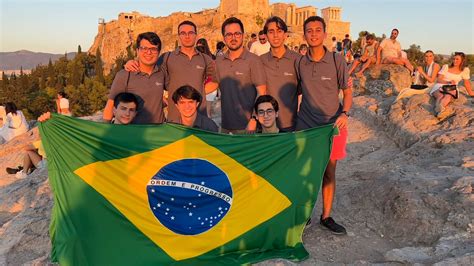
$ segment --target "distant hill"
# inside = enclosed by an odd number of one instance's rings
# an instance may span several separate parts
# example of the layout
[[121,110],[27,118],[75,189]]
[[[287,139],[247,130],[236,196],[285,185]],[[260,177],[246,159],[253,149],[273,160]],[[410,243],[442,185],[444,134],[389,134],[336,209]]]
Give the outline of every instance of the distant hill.
[[[24,70],[30,70],[39,65],[47,65],[50,59],[53,61],[57,60],[65,54],[53,54],[49,53],[33,52],[25,50],[21,50],[14,52],[0,52],[0,71],[7,70],[19,70],[22,66]],[[74,57],[76,53],[72,52],[67,54],[68,58],[70,59]]]

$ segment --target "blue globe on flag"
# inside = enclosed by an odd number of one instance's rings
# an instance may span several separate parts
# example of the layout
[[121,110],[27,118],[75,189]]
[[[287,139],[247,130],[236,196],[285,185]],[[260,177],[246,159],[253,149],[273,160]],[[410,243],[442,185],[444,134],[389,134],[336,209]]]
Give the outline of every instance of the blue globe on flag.
[[188,235],[196,235],[207,231],[219,223],[231,208],[233,195],[231,185],[227,176],[223,171],[213,164],[206,160],[200,159],[183,159],[172,162],[163,167],[152,177],[147,186],[148,201],[151,209],[156,218],[166,227],[177,234]]

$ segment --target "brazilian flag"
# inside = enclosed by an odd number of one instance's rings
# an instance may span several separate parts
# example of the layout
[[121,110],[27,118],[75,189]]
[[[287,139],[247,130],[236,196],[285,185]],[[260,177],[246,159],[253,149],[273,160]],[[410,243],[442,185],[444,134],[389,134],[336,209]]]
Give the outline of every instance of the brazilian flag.
[[217,134],[170,124],[158,125],[115,125],[98,123],[57,115],[40,125],[41,136],[48,158],[49,177],[54,196],[50,233],[52,244],[52,260],[63,265],[234,265],[257,262],[273,258],[301,261],[309,256],[302,243],[302,233],[315,203],[330,153],[332,138],[336,131],[331,125],[295,133],[238,136]]

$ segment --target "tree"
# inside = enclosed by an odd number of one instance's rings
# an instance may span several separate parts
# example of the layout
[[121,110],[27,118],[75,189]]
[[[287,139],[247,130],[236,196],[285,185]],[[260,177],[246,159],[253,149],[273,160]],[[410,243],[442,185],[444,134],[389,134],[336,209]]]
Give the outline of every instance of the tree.
[[99,48],[97,48],[96,52],[96,56],[94,68],[94,72],[96,76],[96,80],[103,84],[105,84],[105,80],[103,72],[103,62],[101,58],[101,53]]
[[424,58],[424,54],[421,50],[421,48],[419,45],[413,44],[411,45],[410,45],[409,49],[404,50],[407,54],[407,56],[409,60],[415,67],[421,65],[423,62]]

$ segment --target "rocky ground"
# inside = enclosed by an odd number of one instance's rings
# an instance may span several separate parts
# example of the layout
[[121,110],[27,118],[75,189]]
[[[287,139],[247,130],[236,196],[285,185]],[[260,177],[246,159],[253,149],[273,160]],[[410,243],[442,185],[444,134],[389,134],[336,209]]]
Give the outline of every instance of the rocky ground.
[[[321,228],[317,223],[321,208],[319,201],[313,215],[313,225],[305,230],[303,238],[306,247],[311,254],[309,259],[301,263],[295,263],[283,260],[269,260],[258,265],[370,264],[413,264],[474,265],[474,239],[472,233],[474,229],[474,102],[464,96],[450,106],[454,114],[441,122],[432,115],[432,99],[427,95],[417,95],[394,103],[395,96],[408,77],[402,73],[395,82],[390,81],[390,74],[404,71],[390,68],[371,72],[356,84],[354,106],[350,123],[348,158],[340,162],[337,174],[337,193],[332,215],[348,229],[348,236],[336,236]],[[46,170],[36,171],[28,178],[19,180],[4,172],[5,167],[20,164],[20,148],[39,135],[34,130],[0,147],[0,265],[47,265],[50,246],[48,237],[49,213],[52,206],[52,199]],[[384,77],[376,74],[385,72]]]

